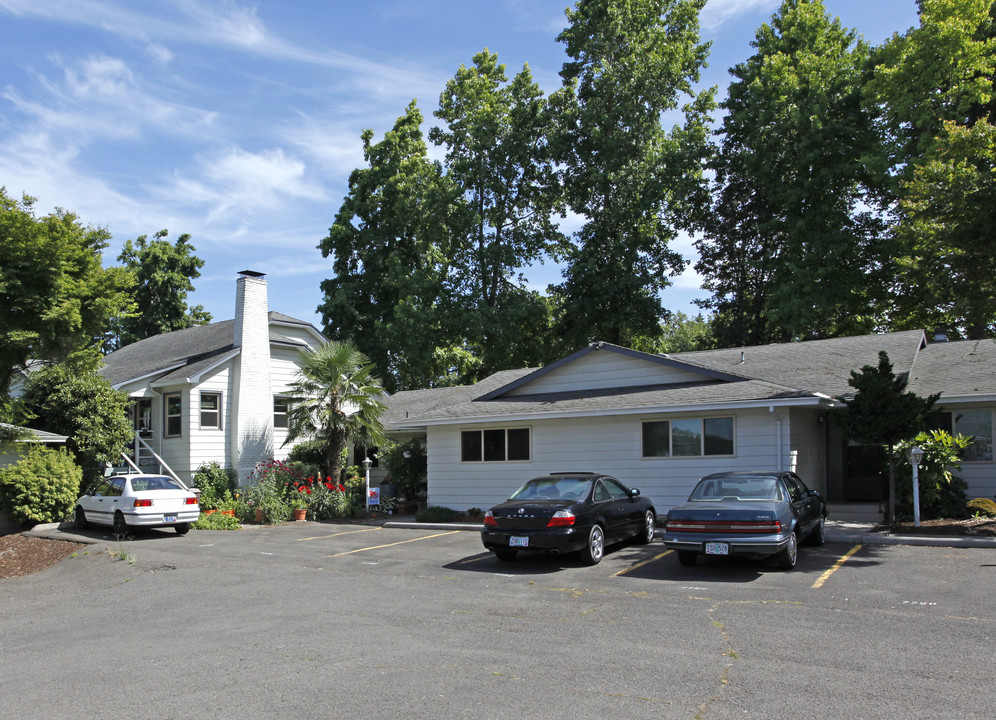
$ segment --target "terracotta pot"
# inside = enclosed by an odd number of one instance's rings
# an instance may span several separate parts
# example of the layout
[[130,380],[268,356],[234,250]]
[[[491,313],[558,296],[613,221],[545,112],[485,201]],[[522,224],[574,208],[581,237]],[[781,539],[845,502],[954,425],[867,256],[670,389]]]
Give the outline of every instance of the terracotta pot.
[[260,507],[255,510],[255,521],[260,523],[263,521],[264,515],[263,511]]
[[294,521],[302,521],[306,520],[307,508],[303,508],[301,509],[294,509]]

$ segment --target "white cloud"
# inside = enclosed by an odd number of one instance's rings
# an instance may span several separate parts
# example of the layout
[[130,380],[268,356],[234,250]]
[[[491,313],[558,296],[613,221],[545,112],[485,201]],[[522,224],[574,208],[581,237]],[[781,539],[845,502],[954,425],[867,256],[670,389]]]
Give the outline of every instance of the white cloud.
[[774,12],[780,3],[780,0],[708,0],[700,16],[700,21],[703,28],[713,30],[741,15],[763,11],[769,11]]

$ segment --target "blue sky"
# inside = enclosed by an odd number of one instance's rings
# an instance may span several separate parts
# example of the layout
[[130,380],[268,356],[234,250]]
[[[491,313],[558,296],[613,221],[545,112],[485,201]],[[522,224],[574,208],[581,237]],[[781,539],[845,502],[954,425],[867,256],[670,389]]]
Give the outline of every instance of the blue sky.
[[[125,0],[0,0],[0,182],[11,196],[37,196],[40,214],[59,206],[76,212],[85,223],[108,228],[114,237],[104,265],[114,264],[123,241],[168,228],[172,239],[187,232],[205,264],[190,302],[204,305],[217,321],[233,317],[236,272],[248,268],[268,273],[270,308],[319,324],[320,283],[332,270],[317,249],[344,197],[350,171],[362,164],[360,133],[370,127],[379,139],[414,97],[430,122],[445,82],[482,47],[497,53],[513,76],[526,62],[546,93],[557,90],[564,53],[555,38],[564,25],[565,0],[255,0],[174,0],[166,3]],[[702,84],[726,89],[729,68],[750,56],[754,32],[777,8],[780,0],[709,0],[702,16],[703,38],[714,42]],[[915,0],[824,0],[828,10],[875,44],[916,24]],[[668,307],[694,315],[693,299],[706,296],[689,270],[664,294]],[[560,280],[559,270],[549,264],[528,270],[529,281],[540,289]],[[675,245],[690,260],[695,256],[689,237]]]

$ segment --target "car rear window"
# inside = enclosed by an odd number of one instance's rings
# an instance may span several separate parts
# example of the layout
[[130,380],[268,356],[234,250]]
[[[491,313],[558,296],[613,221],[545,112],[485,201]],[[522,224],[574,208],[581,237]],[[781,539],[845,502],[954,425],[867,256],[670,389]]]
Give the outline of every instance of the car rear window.
[[704,479],[697,485],[689,499],[695,501],[704,501],[730,499],[743,501],[762,500],[776,500],[780,499],[779,485],[775,477],[746,477],[744,478],[716,478]]
[[177,482],[168,477],[149,477],[145,478],[135,478],[131,479],[132,490],[137,492],[148,491],[179,490],[183,489]]
[[559,499],[580,500],[586,496],[591,482],[590,478],[562,477],[534,478],[519,488],[510,498],[514,500],[545,499]]

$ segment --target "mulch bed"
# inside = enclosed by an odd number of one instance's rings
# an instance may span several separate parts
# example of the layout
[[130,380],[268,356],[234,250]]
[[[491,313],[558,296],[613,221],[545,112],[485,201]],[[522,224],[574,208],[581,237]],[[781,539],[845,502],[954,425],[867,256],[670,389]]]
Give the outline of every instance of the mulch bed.
[[[922,520],[920,527],[915,527],[913,520],[896,523],[891,530],[892,534],[901,535],[934,535],[959,536],[996,537],[996,519],[990,518],[971,518],[960,520],[947,519],[927,520]],[[885,526],[875,529],[885,531]]]
[[83,543],[28,537],[20,534],[0,535],[0,579],[35,573],[46,569],[63,559],[85,547]]

